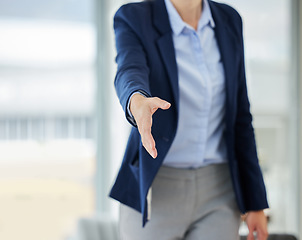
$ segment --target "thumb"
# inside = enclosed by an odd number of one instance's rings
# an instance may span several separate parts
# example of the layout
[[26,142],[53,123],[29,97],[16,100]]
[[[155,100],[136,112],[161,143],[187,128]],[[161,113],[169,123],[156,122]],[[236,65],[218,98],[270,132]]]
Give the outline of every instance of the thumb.
[[249,229],[249,233],[247,237],[247,240],[254,240],[254,237],[253,230]]
[[155,112],[158,108],[165,110],[169,109],[171,105],[170,103],[157,97],[153,97],[155,98],[152,98],[152,104],[151,106],[153,111],[151,112]]
[[255,228],[254,224],[250,223],[246,225],[248,225],[248,227],[249,233],[247,237],[247,240],[254,240],[254,232]]

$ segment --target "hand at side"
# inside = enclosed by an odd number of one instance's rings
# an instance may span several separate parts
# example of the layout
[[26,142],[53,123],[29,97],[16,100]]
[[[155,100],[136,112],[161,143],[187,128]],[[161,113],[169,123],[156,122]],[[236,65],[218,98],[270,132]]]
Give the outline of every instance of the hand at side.
[[139,132],[141,136],[143,146],[152,157],[155,158],[157,157],[157,152],[154,139],[151,133],[152,121],[152,116],[159,108],[165,110],[170,108],[171,104],[168,102],[156,97],[148,98],[141,95],[137,93],[132,96],[130,103],[130,110],[137,124]]
[[259,211],[252,211],[248,212],[246,217],[245,221],[247,225],[249,230],[249,234],[247,238],[247,240],[254,240],[254,232],[256,232],[257,236],[257,240],[266,240],[268,236],[267,227],[267,219],[262,209]]

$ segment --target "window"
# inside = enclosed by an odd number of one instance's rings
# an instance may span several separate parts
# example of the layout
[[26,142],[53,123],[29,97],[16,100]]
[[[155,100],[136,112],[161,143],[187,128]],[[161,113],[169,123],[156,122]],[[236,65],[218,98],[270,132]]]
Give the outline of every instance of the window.
[[95,211],[95,193],[94,182],[96,154],[95,145],[95,119],[94,115],[96,39],[96,32],[93,20],[93,0],[47,0],[43,1],[29,0],[2,0],[0,4],[0,145],[1,152],[0,161],[0,239],[16,240],[21,238],[35,240],[71,239],[79,218],[92,215]]

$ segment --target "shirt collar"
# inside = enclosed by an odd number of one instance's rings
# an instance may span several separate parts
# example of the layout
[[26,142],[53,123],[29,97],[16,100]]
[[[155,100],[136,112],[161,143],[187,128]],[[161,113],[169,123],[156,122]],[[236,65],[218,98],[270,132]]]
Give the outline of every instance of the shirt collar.
[[[170,22],[172,30],[173,31],[175,35],[179,35],[185,27],[191,28],[193,28],[183,21],[177,11],[173,5],[170,0],[165,0],[165,3],[169,17]],[[198,27],[197,31],[201,30],[204,26],[208,25],[208,24],[213,28],[215,27],[215,23],[213,19],[209,5],[208,0],[203,0],[203,7],[201,16],[198,23]]]

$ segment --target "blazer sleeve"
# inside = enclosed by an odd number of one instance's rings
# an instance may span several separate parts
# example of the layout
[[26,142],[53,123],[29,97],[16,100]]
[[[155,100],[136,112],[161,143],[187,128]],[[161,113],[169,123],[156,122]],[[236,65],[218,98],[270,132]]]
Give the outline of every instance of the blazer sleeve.
[[254,131],[252,124],[252,116],[250,110],[250,105],[248,97],[246,82],[243,39],[242,34],[242,21],[240,17],[239,25],[240,31],[240,44],[241,54],[240,58],[239,81],[237,97],[237,112],[235,126],[235,152],[238,163],[245,205],[247,211],[264,209],[269,207],[268,206],[265,186],[257,155]]
[[141,40],[136,32],[134,20],[133,18],[135,14],[131,12],[131,4],[129,4],[121,7],[114,16],[114,24],[115,38],[117,54],[116,59],[117,67],[117,71],[114,83],[117,94],[124,111],[127,119],[132,125],[136,127],[135,120],[128,114],[127,107],[130,96],[135,92],[139,92],[148,97],[152,96],[151,95],[149,87],[149,67],[148,67],[146,54]]

